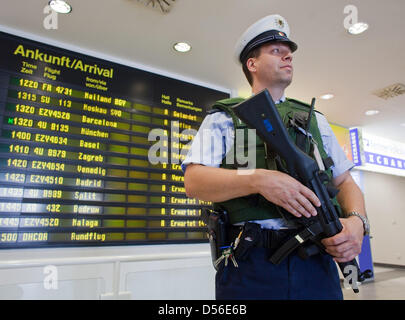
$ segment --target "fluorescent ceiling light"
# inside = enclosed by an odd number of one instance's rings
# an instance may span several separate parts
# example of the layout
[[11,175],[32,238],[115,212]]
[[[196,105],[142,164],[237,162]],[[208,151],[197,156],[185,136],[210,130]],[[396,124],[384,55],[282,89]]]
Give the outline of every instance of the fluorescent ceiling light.
[[367,23],[359,22],[354,24],[348,29],[348,31],[349,33],[353,35],[357,35],[362,33],[367,30],[369,26],[368,25]]
[[380,112],[377,110],[369,110],[365,112],[365,115],[370,116],[378,114]]
[[174,45],[173,47],[176,51],[181,52],[187,52],[191,50],[191,46],[187,43],[183,42],[179,42],[175,44]]
[[334,95],[330,93],[326,94],[325,94],[321,96],[320,95],[320,99],[327,100],[334,98]]
[[49,0],[49,5],[54,11],[58,13],[67,14],[71,12],[72,11],[72,7],[65,1],[61,0],[51,0],[50,2]]

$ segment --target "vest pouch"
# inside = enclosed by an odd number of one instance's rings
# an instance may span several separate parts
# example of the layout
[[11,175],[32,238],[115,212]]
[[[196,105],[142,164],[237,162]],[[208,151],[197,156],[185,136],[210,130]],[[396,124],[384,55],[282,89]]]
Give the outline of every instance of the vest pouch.
[[250,140],[249,137],[249,132],[246,125],[239,125],[235,131],[235,139],[233,145],[226,155],[221,166],[221,167],[231,169],[245,168],[247,169],[266,168],[271,170],[276,169],[274,159],[266,154],[267,150],[262,140],[254,132],[250,134]]
[[229,220],[231,224],[235,224],[240,222],[244,222],[252,219],[252,213],[254,213],[254,219],[258,220],[276,218],[281,218],[274,204],[268,201],[262,196],[259,193],[254,195],[246,196],[222,202],[219,204],[214,204],[214,209],[226,209],[228,213]]

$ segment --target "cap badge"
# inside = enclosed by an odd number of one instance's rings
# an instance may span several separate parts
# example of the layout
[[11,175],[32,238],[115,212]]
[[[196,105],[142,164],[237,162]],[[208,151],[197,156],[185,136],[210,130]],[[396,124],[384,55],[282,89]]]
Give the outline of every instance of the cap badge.
[[280,28],[284,28],[284,21],[282,19],[278,19],[277,18],[276,23]]
[[285,37],[286,37],[286,34],[282,32],[279,32],[279,35]]

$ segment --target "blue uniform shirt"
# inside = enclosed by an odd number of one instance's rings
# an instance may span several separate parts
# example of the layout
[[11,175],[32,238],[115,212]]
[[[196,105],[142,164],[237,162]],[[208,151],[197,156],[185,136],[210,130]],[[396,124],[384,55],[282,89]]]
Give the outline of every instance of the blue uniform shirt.
[[[185,172],[187,165],[191,163],[201,164],[206,166],[219,167],[223,159],[234,143],[234,128],[232,118],[224,112],[217,112],[206,116],[193,140],[191,147],[185,159],[181,165],[183,172]],[[348,159],[339,144],[328,122],[324,116],[316,112],[316,117],[321,135],[325,151],[333,160],[334,164],[331,168],[333,173],[333,177],[337,177],[354,167],[354,164]],[[279,229],[287,227],[283,219],[271,219],[267,220],[254,221],[260,223],[264,228],[273,229]],[[276,104],[285,101],[284,95]]]

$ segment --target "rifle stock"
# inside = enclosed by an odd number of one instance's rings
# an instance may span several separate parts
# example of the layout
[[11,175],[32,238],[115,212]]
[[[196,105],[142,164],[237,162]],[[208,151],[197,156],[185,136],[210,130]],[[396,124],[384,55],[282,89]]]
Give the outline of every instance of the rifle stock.
[[[308,218],[304,217],[298,218],[290,214],[287,215],[298,224],[304,227],[303,230],[280,247],[270,259],[270,261],[276,264],[280,263],[287,255],[307,240],[311,240],[321,246],[320,241],[321,239],[334,236],[342,230],[342,225],[339,219],[339,216],[331,200],[327,189],[323,182],[322,173],[319,168],[317,162],[297,147],[290,138],[273,100],[267,88],[249,99],[233,107],[235,114],[250,128],[256,130],[256,134],[277,154],[285,161],[288,173],[290,175],[312,190],[317,196],[321,202],[321,206],[316,208],[318,215]],[[354,266],[358,272],[358,281],[362,281],[360,272],[356,259],[344,264],[338,264],[342,272],[346,277],[345,267],[348,265]],[[351,284],[354,291],[358,293],[357,284],[352,282]]]

